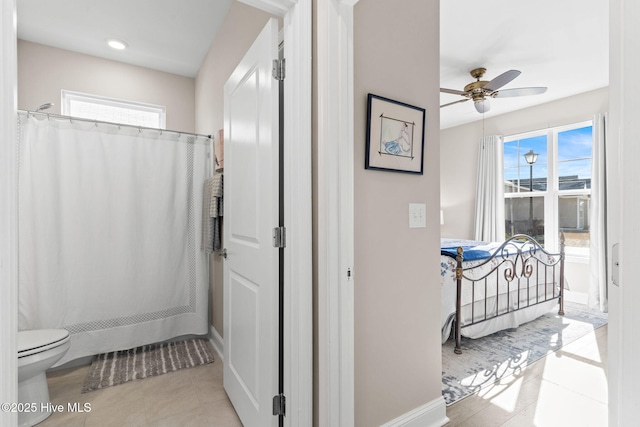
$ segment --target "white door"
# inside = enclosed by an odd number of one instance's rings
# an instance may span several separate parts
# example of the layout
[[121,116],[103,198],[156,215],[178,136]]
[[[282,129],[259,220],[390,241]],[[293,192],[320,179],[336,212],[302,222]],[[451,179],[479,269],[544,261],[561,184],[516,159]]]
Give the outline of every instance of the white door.
[[278,188],[278,117],[278,83],[272,76],[272,60],[277,58],[278,32],[277,21],[271,18],[224,86],[224,137],[225,149],[224,208],[224,238],[227,255],[224,266],[224,387],[243,424],[248,427],[276,425],[278,418],[272,415],[272,399],[278,392],[278,249],[272,245],[272,229],[278,226],[279,193]]

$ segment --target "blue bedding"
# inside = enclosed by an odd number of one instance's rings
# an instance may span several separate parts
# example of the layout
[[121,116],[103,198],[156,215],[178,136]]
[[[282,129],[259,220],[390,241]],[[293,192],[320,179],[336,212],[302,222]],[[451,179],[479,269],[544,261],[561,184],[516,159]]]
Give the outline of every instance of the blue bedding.
[[496,242],[485,242],[469,240],[455,239],[441,239],[441,255],[450,256],[448,257],[456,258],[457,254],[457,248],[462,247],[464,251],[463,256],[465,261],[480,260],[489,258],[502,243]]

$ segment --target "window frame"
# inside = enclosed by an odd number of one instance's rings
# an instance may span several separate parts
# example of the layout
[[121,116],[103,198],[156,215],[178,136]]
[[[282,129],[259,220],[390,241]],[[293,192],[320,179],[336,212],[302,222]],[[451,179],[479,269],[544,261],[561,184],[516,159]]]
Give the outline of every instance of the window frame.
[[[101,106],[127,108],[133,110],[158,114],[159,120],[159,125],[158,129],[166,129],[166,107],[159,105],[126,100],[85,93],[63,89],[61,92],[61,114],[70,116],[71,104],[72,101],[79,101],[96,104]],[[138,126],[138,124],[129,124],[133,126]]]
[[[559,190],[558,135],[563,132],[586,127],[593,127],[593,120],[588,120],[570,124],[505,136],[503,140],[503,153],[505,143],[543,135],[547,135],[547,191],[542,191],[510,193],[504,192],[503,196],[504,200],[511,198],[544,197],[544,230],[545,247],[550,251],[559,251],[559,197],[564,196],[570,196],[591,195],[591,189]],[[590,256],[590,248],[566,247],[565,249],[567,256],[575,259],[588,260]],[[593,162],[593,141],[591,160]],[[504,201],[500,206],[504,210]]]

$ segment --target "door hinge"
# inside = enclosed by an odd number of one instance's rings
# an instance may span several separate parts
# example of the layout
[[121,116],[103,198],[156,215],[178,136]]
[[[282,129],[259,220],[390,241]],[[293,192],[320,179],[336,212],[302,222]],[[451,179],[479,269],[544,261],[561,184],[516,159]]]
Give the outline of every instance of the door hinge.
[[286,414],[286,410],[285,406],[286,400],[285,396],[282,394],[278,394],[273,397],[273,414],[274,416],[278,416],[280,415],[285,416]]
[[281,227],[275,227],[273,230],[273,247],[278,248],[285,248],[286,246],[286,230],[284,226],[279,226]]
[[279,81],[283,81],[285,78],[285,59],[274,59],[273,61],[272,72],[273,78]]

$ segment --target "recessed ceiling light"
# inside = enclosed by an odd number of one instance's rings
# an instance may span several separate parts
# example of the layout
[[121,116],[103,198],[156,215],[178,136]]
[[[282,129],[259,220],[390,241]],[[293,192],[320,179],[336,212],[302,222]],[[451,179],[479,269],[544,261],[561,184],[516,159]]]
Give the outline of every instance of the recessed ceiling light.
[[106,40],[107,44],[112,48],[118,50],[123,50],[127,48],[128,46],[126,42],[117,39],[111,38],[107,39]]

